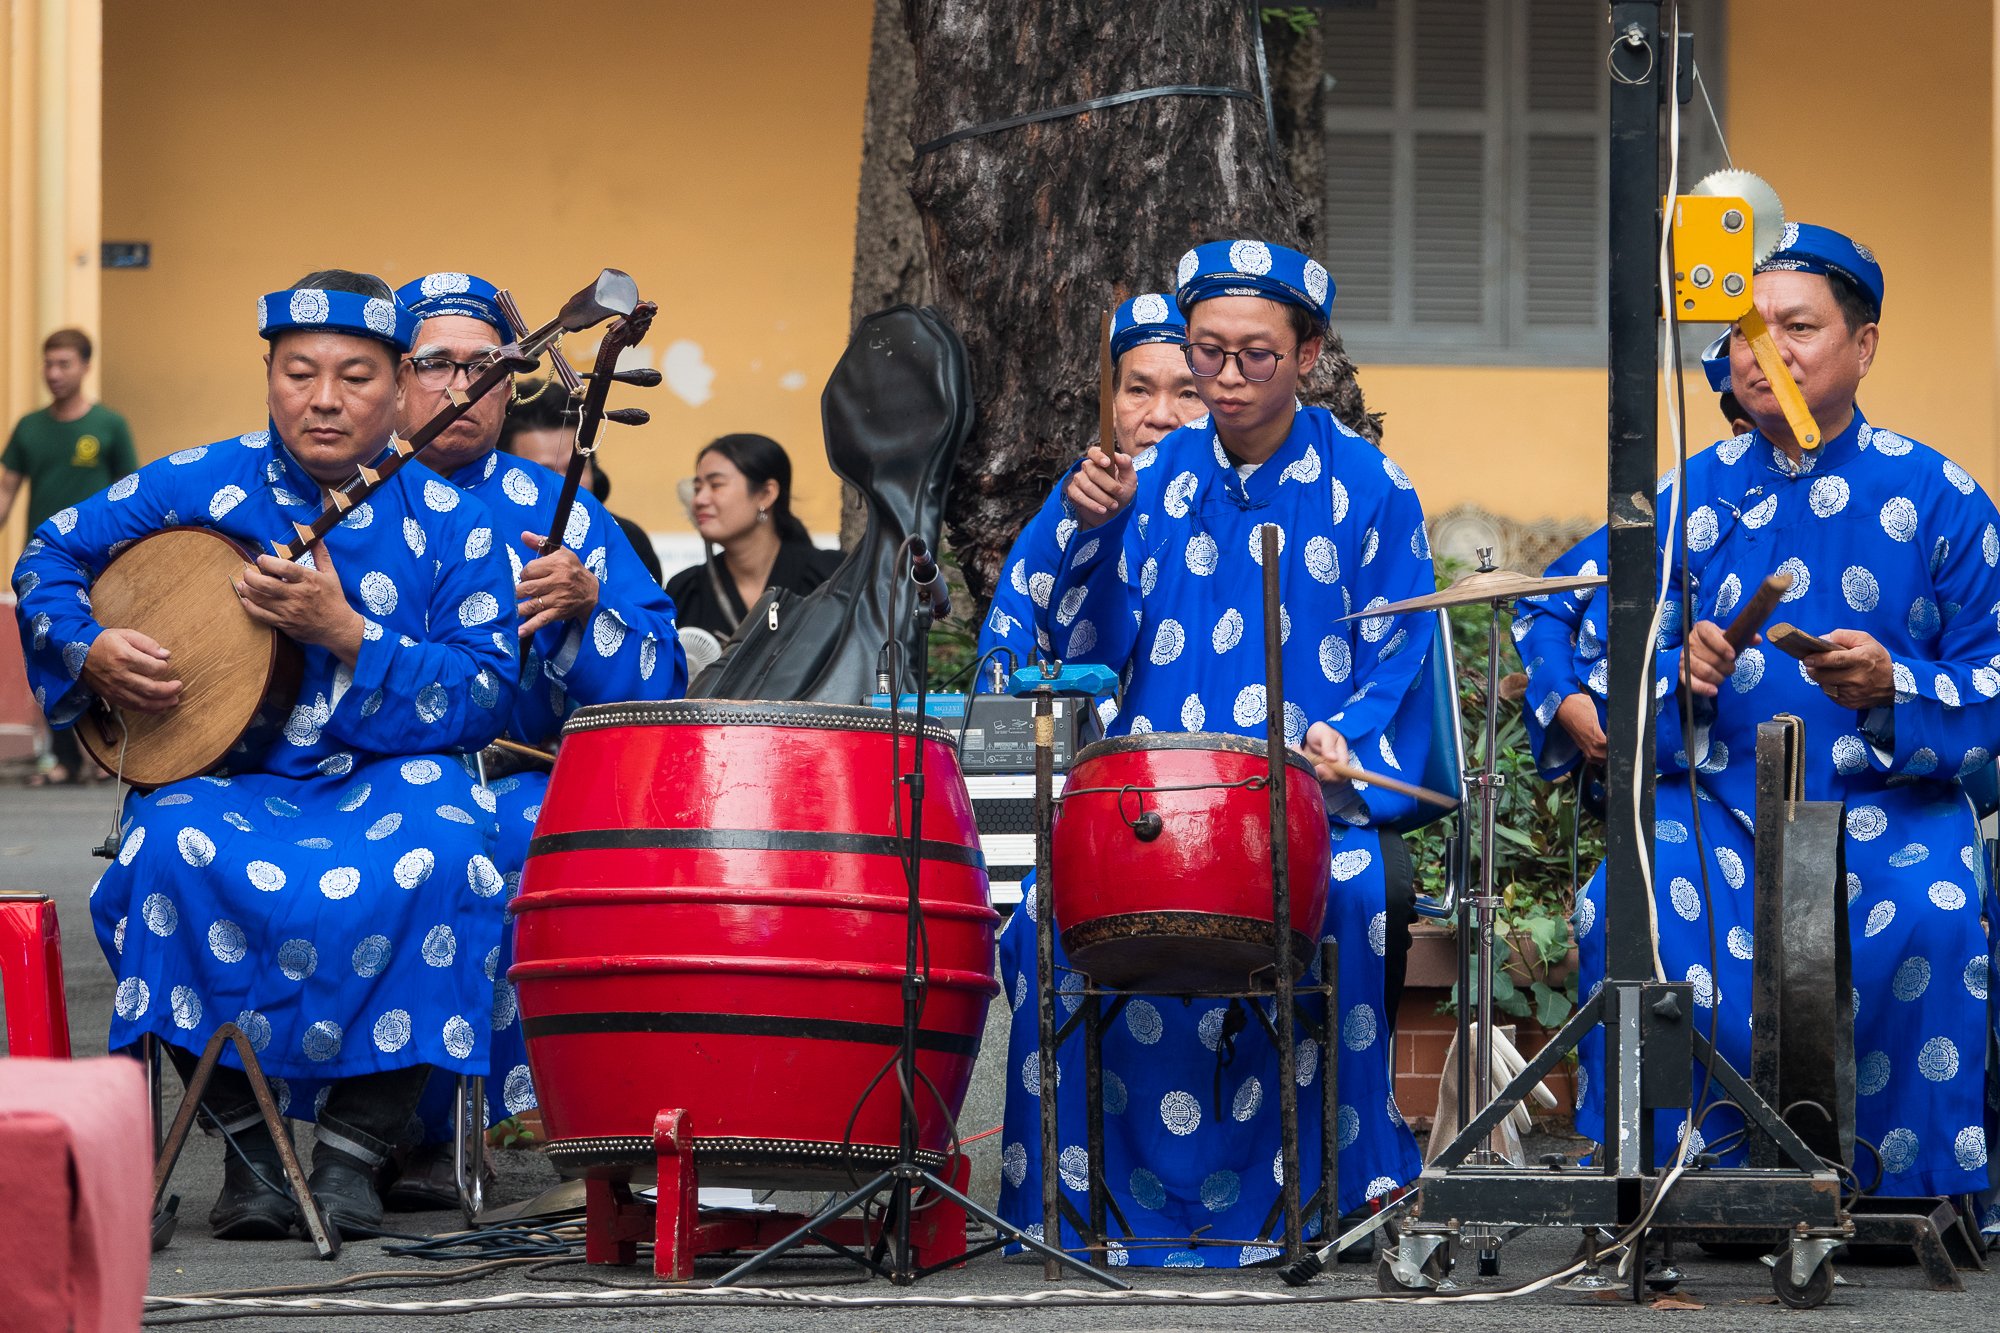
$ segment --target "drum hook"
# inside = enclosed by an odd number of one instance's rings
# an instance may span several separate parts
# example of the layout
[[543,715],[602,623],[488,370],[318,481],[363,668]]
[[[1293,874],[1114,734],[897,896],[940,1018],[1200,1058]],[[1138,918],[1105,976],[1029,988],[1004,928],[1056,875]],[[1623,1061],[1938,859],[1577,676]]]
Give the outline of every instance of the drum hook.
[[[1120,788],[1118,798],[1118,812],[1121,819],[1141,842],[1151,842],[1157,839],[1163,831],[1163,821],[1159,812],[1145,809],[1145,791],[1130,785]],[[1126,813],[1125,802],[1127,794],[1137,794],[1141,813],[1135,818]]]

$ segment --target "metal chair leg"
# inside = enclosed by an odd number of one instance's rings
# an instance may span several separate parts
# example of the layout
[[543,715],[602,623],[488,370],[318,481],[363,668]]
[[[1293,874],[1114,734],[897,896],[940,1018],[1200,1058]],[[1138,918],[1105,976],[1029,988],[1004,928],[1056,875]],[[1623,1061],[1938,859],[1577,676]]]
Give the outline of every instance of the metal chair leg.
[[212,1036],[188,1083],[180,1106],[156,1164],[154,1199],[156,1218],[167,1197],[166,1188],[192,1124],[200,1100],[226,1043],[234,1044],[263,1119],[277,1149],[286,1176],[293,1189],[306,1234],[322,1259],[336,1259],[340,1250],[340,1233],[328,1224],[312,1196],[295,1151],[291,1135],[275,1103],[249,1040],[234,1023],[223,1023]]
[[474,1225],[483,1207],[483,1181],[485,1142],[485,1096],[483,1076],[459,1074],[454,1105],[454,1178],[462,1212],[468,1226]]

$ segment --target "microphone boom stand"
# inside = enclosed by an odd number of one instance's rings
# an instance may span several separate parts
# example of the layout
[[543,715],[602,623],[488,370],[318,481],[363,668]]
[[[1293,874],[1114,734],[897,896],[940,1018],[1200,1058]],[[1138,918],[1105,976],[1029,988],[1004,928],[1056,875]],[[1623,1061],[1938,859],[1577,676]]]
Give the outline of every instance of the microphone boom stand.
[[[1063,1264],[1114,1289],[1127,1290],[1129,1285],[1024,1232],[972,1200],[918,1161],[920,1122],[916,1098],[919,1075],[916,1062],[917,1040],[929,969],[923,958],[921,887],[923,806],[925,789],[923,723],[928,691],[927,639],[934,617],[930,584],[911,575],[917,593],[912,612],[917,648],[915,663],[917,723],[912,771],[898,780],[909,792],[910,810],[903,855],[907,887],[905,975],[902,988],[903,1020],[896,1069],[900,1107],[899,1143],[895,1161],[845,1197],[835,1199],[789,1235],[728,1271],[712,1284],[718,1287],[730,1286],[809,1241],[823,1244],[900,1287],[1016,1242],[1040,1255],[1048,1265]],[[995,1236],[939,1264],[919,1265],[911,1241],[911,1228],[921,1193],[930,1189],[956,1203],[968,1217],[994,1227]],[[819,1230],[887,1190],[886,1227],[872,1255],[833,1242]],[[892,720],[900,713],[899,679],[890,681],[892,763],[900,767],[899,740]]]

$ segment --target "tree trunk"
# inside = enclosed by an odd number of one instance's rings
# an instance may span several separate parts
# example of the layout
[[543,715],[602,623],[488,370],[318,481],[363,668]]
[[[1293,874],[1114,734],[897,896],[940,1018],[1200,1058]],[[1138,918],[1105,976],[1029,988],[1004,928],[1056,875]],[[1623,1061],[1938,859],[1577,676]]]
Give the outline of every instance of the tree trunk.
[[[867,315],[900,303],[922,305],[933,301],[923,230],[908,188],[913,156],[910,128],[915,84],[914,56],[901,0],[876,0],[863,131],[860,183],[858,193],[850,328],[856,328]],[[841,546],[851,549],[860,532],[864,510],[851,488],[843,485]]]
[[[1201,241],[1242,234],[1308,248],[1318,208],[1298,194],[1269,150],[1255,55],[1252,6],[1181,0],[1109,7],[1098,0],[906,0],[916,68],[912,139],[918,142],[1017,114],[1166,83],[1242,88],[1253,97],[1165,96],[961,140],[915,160],[911,191],[927,242],[934,297],[968,344],[980,421],[963,452],[947,515],[952,540],[974,594],[988,594],[1014,536],[1061,472],[1096,435],[1099,311],[1136,291],[1168,289],[1180,254]],[[1368,423],[1353,369],[1335,336],[1328,343],[1330,367],[1308,390],[1354,426]]]

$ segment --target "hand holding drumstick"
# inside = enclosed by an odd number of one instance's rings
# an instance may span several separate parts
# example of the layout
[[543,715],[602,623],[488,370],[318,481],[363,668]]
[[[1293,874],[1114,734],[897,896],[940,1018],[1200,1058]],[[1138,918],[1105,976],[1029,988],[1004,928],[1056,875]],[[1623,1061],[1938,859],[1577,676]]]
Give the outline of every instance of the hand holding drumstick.
[[1314,723],[1307,732],[1301,752],[1311,764],[1322,782],[1327,784],[1360,781],[1445,809],[1457,808],[1458,801],[1442,793],[1366,770],[1353,763],[1345,737],[1326,723]]

